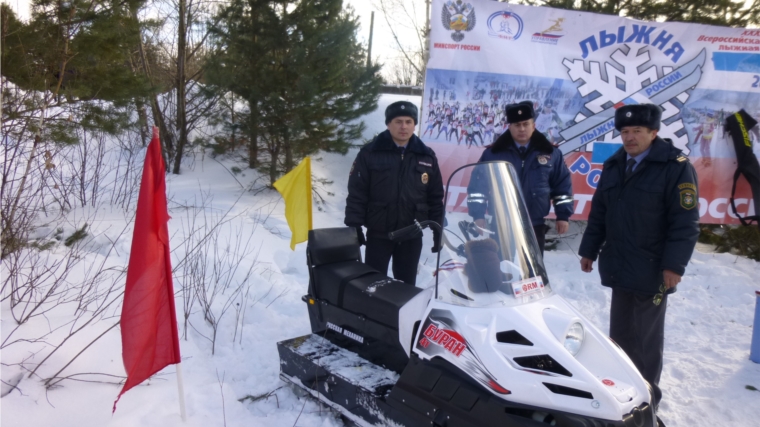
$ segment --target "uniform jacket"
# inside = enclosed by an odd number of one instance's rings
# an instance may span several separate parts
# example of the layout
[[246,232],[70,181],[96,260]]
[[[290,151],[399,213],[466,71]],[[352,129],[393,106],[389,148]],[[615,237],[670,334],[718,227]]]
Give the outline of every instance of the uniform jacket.
[[606,161],[593,199],[587,227],[579,251],[580,256],[595,260],[599,254],[599,271],[603,285],[646,294],[657,294],[663,281],[663,270],[668,269],[682,276],[694,249],[699,233],[698,222],[699,218],[697,180],[696,171],[685,156],[669,142],[657,137],[653,142],[649,153],[636,168],[630,178],[625,182],[626,153],[622,147]]
[[373,141],[363,147],[358,154],[350,172],[344,223],[349,226],[366,226],[369,235],[386,238],[388,233],[412,224],[415,219],[421,221],[430,219],[442,224],[443,218],[443,203],[444,189],[437,159],[433,150],[427,147],[416,135],[412,136],[402,156],[391,137],[390,132],[386,130],[378,135]]
[[[479,161],[486,161],[503,160],[512,163],[517,173],[530,217],[534,226],[543,224],[550,210],[550,202],[554,200],[556,219],[567,221],[573,212],[573,205],[571,176],[560,151],[550,143],[542,133],[535,131],[531,137],[530,145],[523,160],[509,131],[505,131],[496,141],[483,152]],[[485,213],[485,205],[468,204],[469,212],[474,219],[484,218]],[[473,188],[467,192],[472,193]]]

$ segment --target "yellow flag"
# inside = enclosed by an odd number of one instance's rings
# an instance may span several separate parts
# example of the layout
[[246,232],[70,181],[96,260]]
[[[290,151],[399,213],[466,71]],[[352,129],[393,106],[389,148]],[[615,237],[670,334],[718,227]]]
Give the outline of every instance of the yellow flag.
[[291,241],[291,249],[294,250],[296,244],[306,241],[308,237],[308,231],[312,229],[312,191],[311,178],[310,157],[305,157],[299,165],[287,174],[275,182],[274,186],[282,196],[285,202],[285,215],[292,234]]

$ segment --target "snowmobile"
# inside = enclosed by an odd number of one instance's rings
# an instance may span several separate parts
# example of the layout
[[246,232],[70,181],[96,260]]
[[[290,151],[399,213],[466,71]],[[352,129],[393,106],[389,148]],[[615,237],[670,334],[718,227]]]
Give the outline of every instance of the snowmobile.
[[[307,294],[302,297],[308,308],[312,334],[278,342],[282,380],[301,388],[359,426],[521,427],[542,426],[654,427],[656,423],[650,387],[624,352],[610,339],[552,289],[525,206],[523,197],[513,166],[506,162],[487,162],[460,167],[447,181],[444,224],[424,220],[388,235],[394,241],[418,237],[425,227],[440,232],[442,245],[429,287],[416,287],[394,280],[362,263],[359,243],[354,227],[310,230],[306,252],[310,279]],[[478,208],[485,218],[477,221],[470,215]]]

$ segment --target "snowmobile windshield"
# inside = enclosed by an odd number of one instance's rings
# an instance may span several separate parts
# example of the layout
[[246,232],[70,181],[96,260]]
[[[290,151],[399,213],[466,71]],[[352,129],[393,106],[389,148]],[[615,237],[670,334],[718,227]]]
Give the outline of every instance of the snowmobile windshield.
[[447,184],[446,209],[443,236],[438,268],[438,298],[453,304],[469,306],[517,305],[548,297],[552,292],[515,170],[509,162],[498,161],[474,164],[461,167],[452,174]]

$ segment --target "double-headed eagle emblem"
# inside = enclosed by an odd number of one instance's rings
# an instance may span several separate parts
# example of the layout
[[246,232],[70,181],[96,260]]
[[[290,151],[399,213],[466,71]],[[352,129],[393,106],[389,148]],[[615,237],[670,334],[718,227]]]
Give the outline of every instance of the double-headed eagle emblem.
[[460,42],[464,37],[463,31],[470,31],[475,27],[476,19],[473,6],[469,3],[465,3],[461,0],[449,0],[444,4],[441,15],[442,23],[445,29],[455,31],[450,35],[455,42]]

